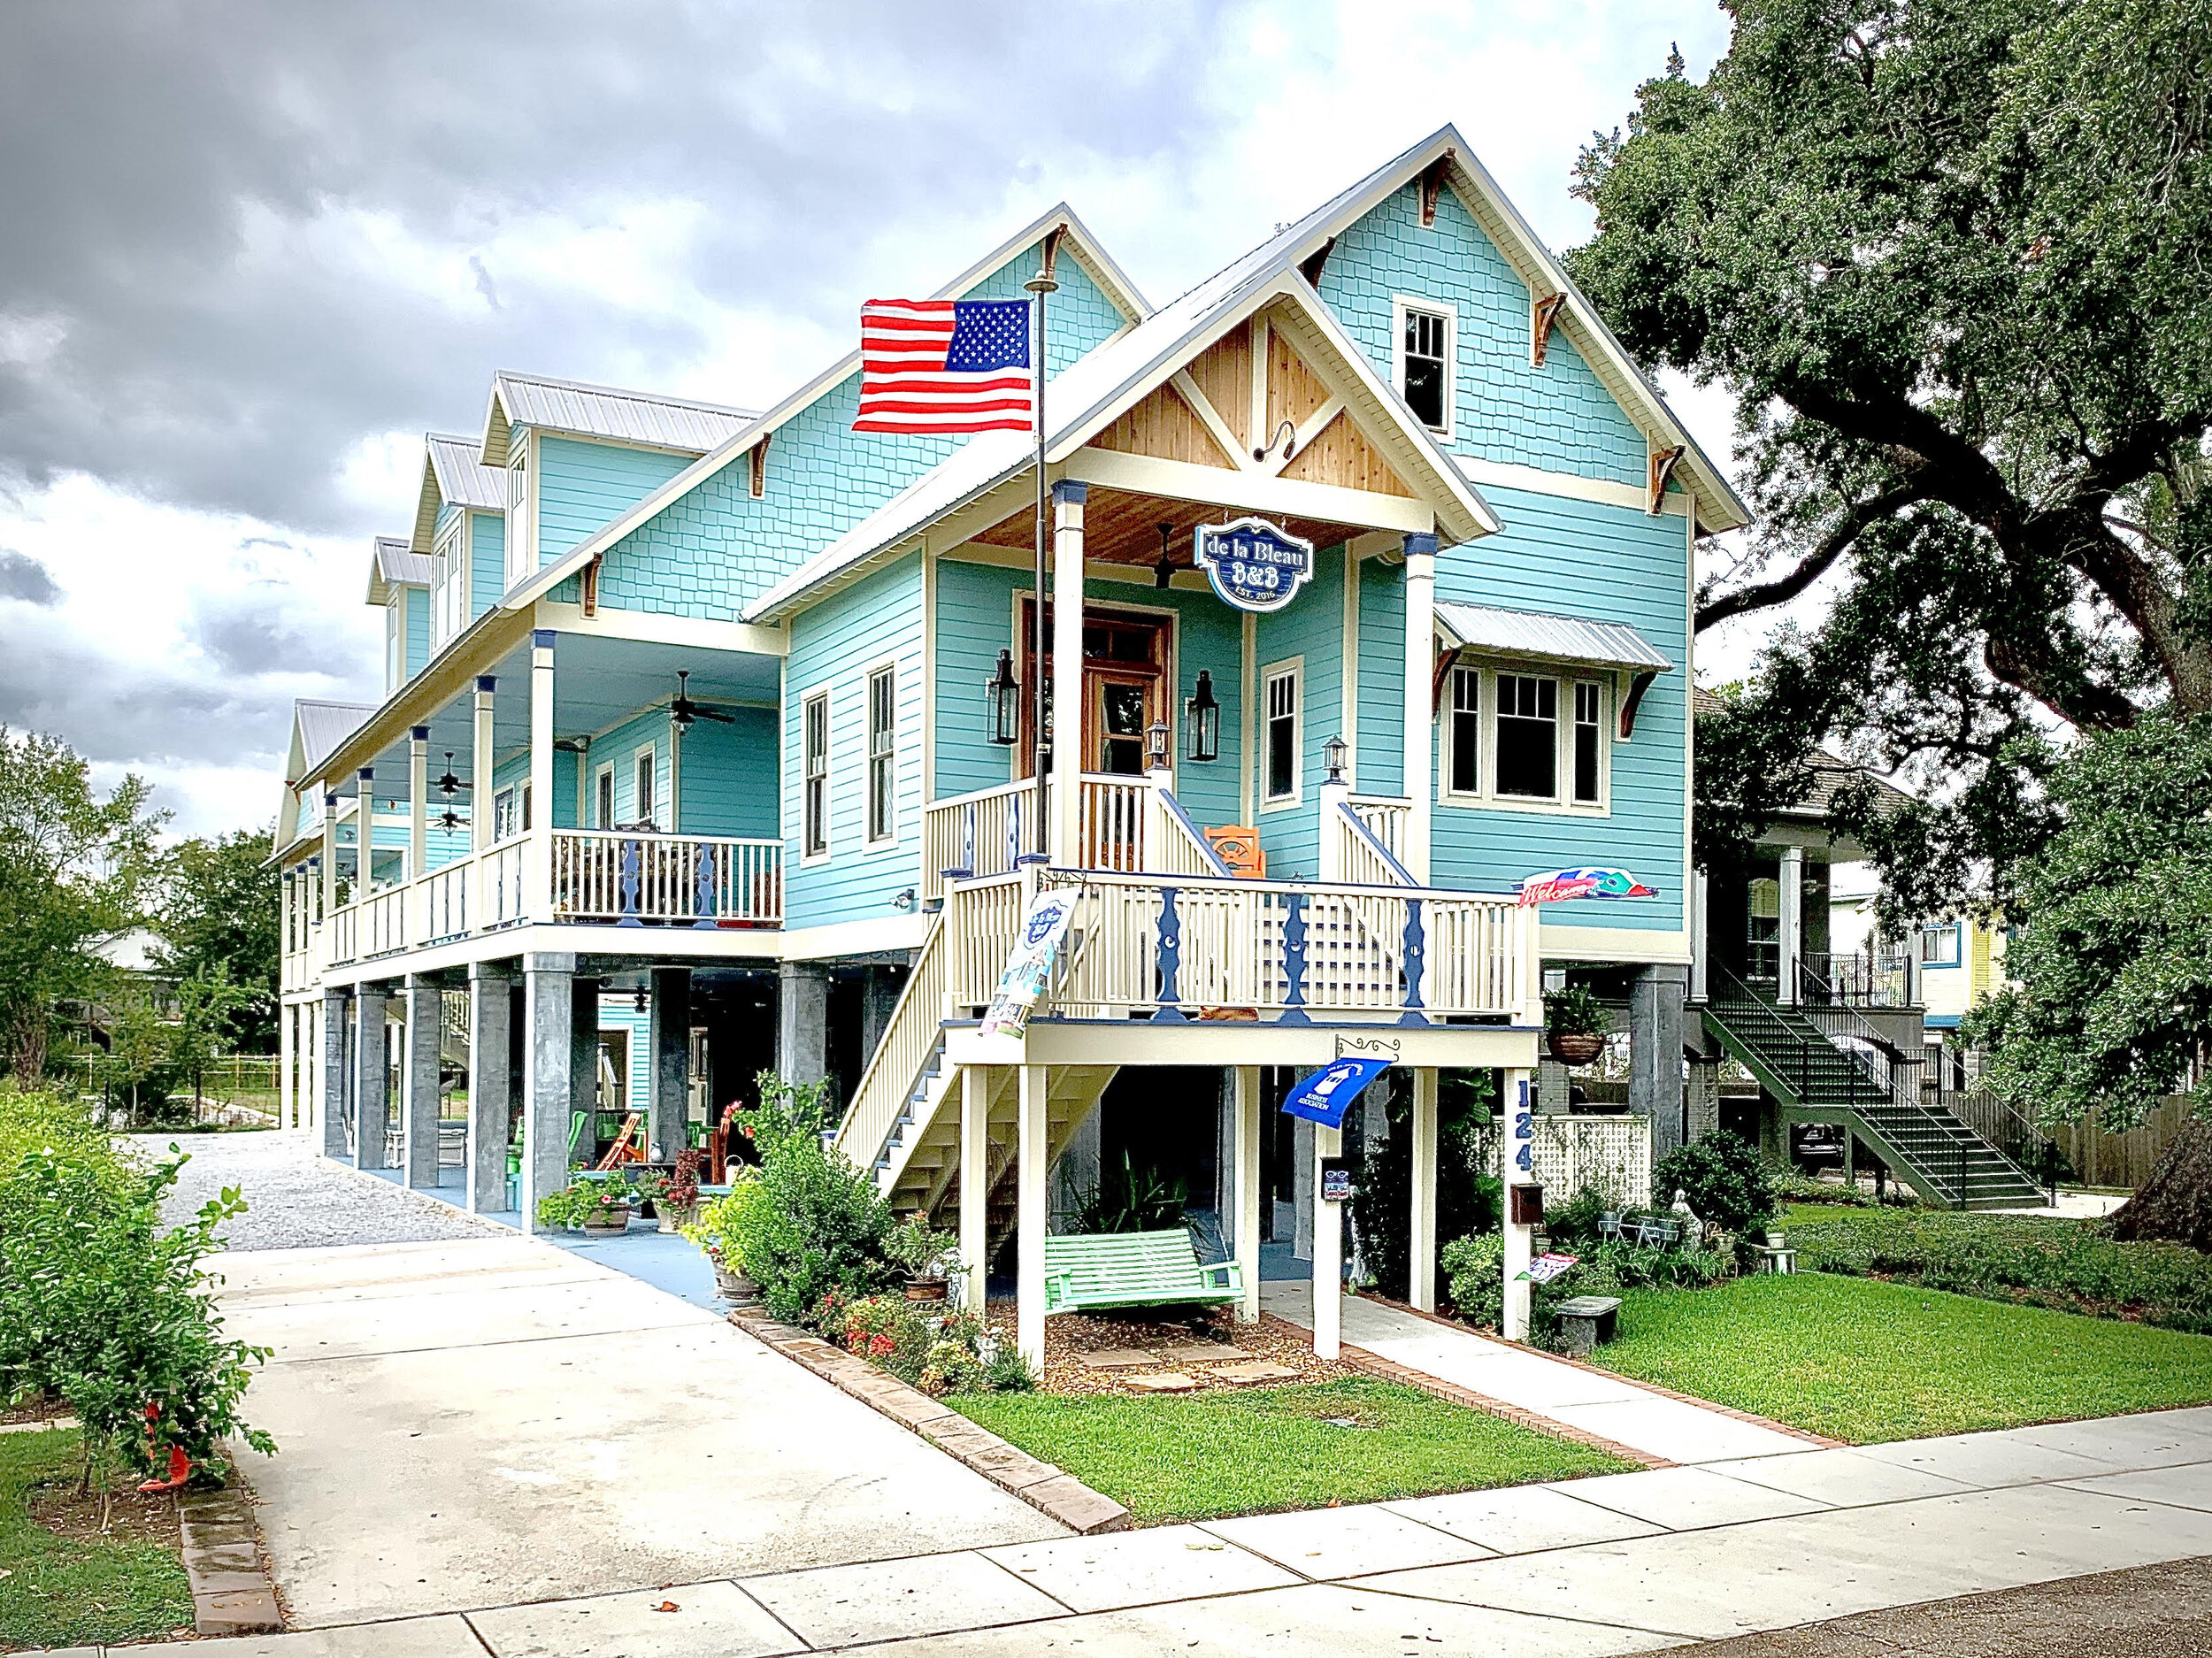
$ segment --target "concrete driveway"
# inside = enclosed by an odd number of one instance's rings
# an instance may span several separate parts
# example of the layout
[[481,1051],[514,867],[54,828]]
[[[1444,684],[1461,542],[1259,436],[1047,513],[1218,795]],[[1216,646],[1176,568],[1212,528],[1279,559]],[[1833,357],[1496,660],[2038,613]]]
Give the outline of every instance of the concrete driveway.
[[233,1333],[276,1350],[248,1396],[249,1416],[282,1447],[274,1459],[244,1458],[280,1585],[298,1628],[318,1628],[1067,1536],[1063,1527],[716,1316],[643,1284],[546,1245],[511,1235],[332,1248],[291,1248],[227,1254],[223,1301]]

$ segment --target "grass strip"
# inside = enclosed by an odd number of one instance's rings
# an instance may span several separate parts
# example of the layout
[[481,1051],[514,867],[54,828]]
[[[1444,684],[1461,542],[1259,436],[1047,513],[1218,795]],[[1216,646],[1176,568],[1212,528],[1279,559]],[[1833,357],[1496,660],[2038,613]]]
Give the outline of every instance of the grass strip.
[[78,1646],[140,1639],[192,1624],[194,1610],[188,1576],[176,1552],[157,1543],[124,1539],[62,1536],[31,1517],[30,1504],[42,1484],[75,1488],[81,1453],[80,1434],[67,1430],[0,1436],[0,1647]]
[[1354,1378],[1328,1383],[1187,1395],[1072,1397],[1040,1393],[960,1395],[946,1401],[972,1420],[1124,1504],[1143,1523],[1161,1523],[1400,1498],[1630,1470],[1633,1464],[1442,1400],[1417,1389],[1377,1379]]

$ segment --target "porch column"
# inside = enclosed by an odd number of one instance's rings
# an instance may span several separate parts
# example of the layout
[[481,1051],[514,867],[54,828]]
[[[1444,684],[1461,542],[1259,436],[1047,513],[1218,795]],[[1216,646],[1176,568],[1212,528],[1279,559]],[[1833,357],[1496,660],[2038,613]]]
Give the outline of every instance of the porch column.
[[[295,1071],[298,1052],[296,1032],[296,1006],[280,1002],[279,1028],[280,1047],[278,1077],[277,1126],[280,1130],[303,1125],[294,1119],[300,1098]],[[283,937],[288,944],[291,902],[291,880],[288,874],[283,889],[286,930]]]
[[650,1122],[648,1139],[653,1161],[672,1161],[685,1146],[687,1113],[691,984],[691,971],[684,966],[652,969],[649,1007],[649,1047],[652,1065]]
[[340,988],[327,988],[323,992],[317,1066],[323,1155],[335,1159],[349,1155],[345,1105],[347,1074],[344,1057],[349,1014],[347,992]]
[[1423,1311],[1434,1312],[1437,1254],[1438,1071],[1433,1067],[1416,1067],[1412,1073],[1411,1131],[1411,1184],[1409,1298],[1411,1305]]
[[1516,1192],[1535,1186],[1534,1174],[1520,1168],[1517,1155],[1521,1148],[1532,1145],[1533,1132],[1530,1072],[1509,1068],[1503,1074],[1506,1107],[1505,1132],[1500,1136],[1500,1173],[1504,1197],[1502,1334],[1508,1341],[1525,1342],[1529,1335],[1531,1286],[1525,1276],[1532,1257],[1532,1224],[1515,1222]]
[[[327,921],[337,905],[336,882],[338,871],[337,810],[341,796],[336,792],[326,790],[324,794],[323,845],[318,884],[319,902],[312,919],[318,927]],[[328,940],[326,936],[316,957],[319,966],[328,960]]]
[[1239,1323],[1256,1324],[1260,1315],[1262,1219],[1261,1096],[1259,1068],[1241,1065],[1233,1069],[1234,1150],[1234,1235],[1237,1258],[1243,1267],[1244,1286],[1236,1314]]
[[975,1065],[963,1065],[960,1075],[958,1249],[963,1266],[962,1309],[980,1314],[985,1307],[987,1274],[988,1174],[988,1110],[989,1071]]
[[780,1077],[788,1084],[818,1082],[826,1073],[827,968],[819,962],[786,961],[780,963],[776,1063]]
[[1798,969],[1803,954],[1803,849],[1793,845],[1784,849],[1778,866],[1778,1001],[1787,1006],[1801,1000]]
[[552,842],[555,760],[554,685],[554,632],[545,628],[533,631],[529,815],[531,835],[524,857],[526,872],[523,893],[523,914],[544,921],[551,917]]
[[427,725],[411,727],[410,741],[410,827],[409,856],[406,877],[410,882],[419,880],[426,871],[426,830],[427,759],[431,729]]
[[1432,687],[1435,656],[1433,633],[1434,575],[1438,539],[1433,533],[1409,533],[1404,537],[1406,602],[1405,610],[1403,748],[1404,789],[1409,802],[1401,859],[1409,872],[1425,884],[1429,878],[1430,864],[1434,710]]
[[[1683,1010],[1688,972],[1679,966],[1653,965],[1641,970],[1631,989],[1630,1109],[1647,1117],[1651,1125],[1651,1153],[1654,1163],[1684,1142]],[[1666,1201],[1655,1193],[1655,1202]]]
[[1701,1003],[1708,1000],[1709,934],[1708,873],[1700,868],[1692,876],[1690,924],[1692,959],[1688,994],[1690,1002]]
[[1054,733],[1050,808],[1052,832],[1048,841],[1054,864],[1069,868],[1080,864],[1080,779],[1083,754],[1083,692],[1084,511],[1087,487],[1080,481],[1064,480],[1054,484],[1055,521],[1053,573],[1052,722]]
[[1312,1281],[1314,1351],[1317,1357],[1332,1361],[1340,1357],[1341,1324],[1342,1232],[1341,1203],[1325,1199],[1322,1194],[1324,1162],[1341,1155],[1342,1130],[1314,1125]]
[[1041,1377],[1044,1358],[1044,1247],[1047,1232],[1048,1195],[1046,1180],[1048,1074],[1045,1066],[1023,1064],[1018,1070],[1017,1113],[1017,1332],[1018,1350]]
[[442,1017],[442,994],[436,983],[426,976],[410,973],[404,982],[405,1034],[402,1073],[402,1101],[405,1180],[411,1188],[434,1189],[438,1182],[439,1088]]
[[512,991],[510,971],[502,963],[472,963],[469,969],[470,1020],[469,1106],[465,1161],[467,1208],[474,1213],[503,1212],[508,1207],[506,1158],[510,1141],[513,1080],[510,1064]]
[[378,987],[365,983],[358,986],[354,999],[354,1063],[355,1110],[354,1166],[364,1171],[387,1168],[385,1146],[388,1113],[388,1085],[387,997]]
[[524,1129],[520,1205],[525,1230],[540,1231],[534,1214],[538,1199],[566,1185],[568,1171],[567,1135],[572,1089],[571,1055],[574,1023],[572,1005],[576,957],[571,953],[543,953],[525,956]]
[[473,738],[472,753],[470,818],[472,851],[481,853],[494,842],[493,801],[495,754],[495,697],[496,676],[485,675],[476,678],[473,704]]

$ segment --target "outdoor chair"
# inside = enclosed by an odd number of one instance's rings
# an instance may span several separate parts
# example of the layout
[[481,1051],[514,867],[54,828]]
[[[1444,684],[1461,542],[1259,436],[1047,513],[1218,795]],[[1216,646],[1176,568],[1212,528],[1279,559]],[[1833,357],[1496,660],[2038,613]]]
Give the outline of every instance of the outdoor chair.
[[1266,861],[1256,828],[1241,825],[1224,825],[1204,829],[1204,835],[1209,845],[1235,879],[1265,879]]
[[1103,1234],[1048,1235],[1044,1243],[1046,1314],[1094,1309],[1222,1302],[1239,1299],[1243,1292],[1240,1263],[1201,1263],[1187,1229],[1169,1231]]

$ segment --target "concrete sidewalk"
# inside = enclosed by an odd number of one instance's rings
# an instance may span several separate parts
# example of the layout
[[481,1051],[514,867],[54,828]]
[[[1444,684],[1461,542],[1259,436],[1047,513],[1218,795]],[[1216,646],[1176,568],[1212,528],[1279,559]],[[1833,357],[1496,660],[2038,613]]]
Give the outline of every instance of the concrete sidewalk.
[[[1747,1421],[1715,1407],[1674,1398],[1649,1388],[1363,1298],[1348,1297],[1342,1306],[1342,1339],[1392,1362],[1661,1461],[1686,1464],[1799,1452],[1821,1442],[1785,1430]],[[1309,1330],[1312,1324],[1310,1284],[1279,1282],[1263,1286],[1263,1309]]]

